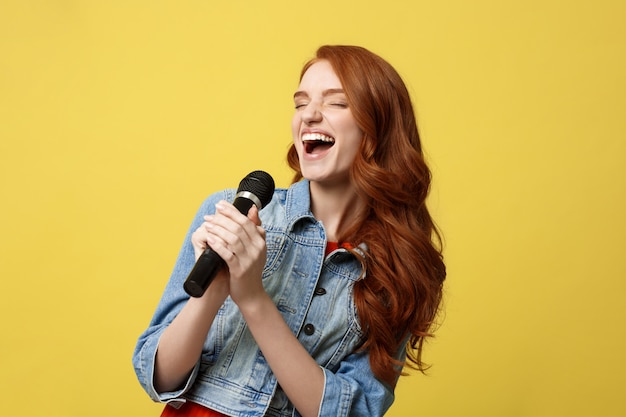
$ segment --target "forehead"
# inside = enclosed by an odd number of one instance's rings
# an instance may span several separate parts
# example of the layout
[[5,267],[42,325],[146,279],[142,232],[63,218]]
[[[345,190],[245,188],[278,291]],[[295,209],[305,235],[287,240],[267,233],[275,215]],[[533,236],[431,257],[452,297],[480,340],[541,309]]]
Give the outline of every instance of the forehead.
[[329,61],[325,60],[320,60],[311,65],[306,71],[302,77],[299,87],[300,90],[309,90],[320,89],[322,90],[331,88],[336,89],[341,89],[342,87],[341,83]]

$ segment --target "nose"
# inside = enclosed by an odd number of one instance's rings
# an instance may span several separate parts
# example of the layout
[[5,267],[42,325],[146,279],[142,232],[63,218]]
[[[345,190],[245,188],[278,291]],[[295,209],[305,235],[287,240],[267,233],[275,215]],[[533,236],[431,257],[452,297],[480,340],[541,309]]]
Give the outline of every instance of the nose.
[[302,121],[308,125],[314,123],[319,122],[323,119],[323,115],[319,104],[313,101],[312,101],[306,105],[301,114]]

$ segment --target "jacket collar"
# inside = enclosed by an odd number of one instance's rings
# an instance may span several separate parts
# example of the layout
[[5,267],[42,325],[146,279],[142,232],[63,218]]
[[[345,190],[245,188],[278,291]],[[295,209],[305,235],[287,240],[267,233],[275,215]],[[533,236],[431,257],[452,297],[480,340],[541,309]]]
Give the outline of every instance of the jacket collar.
[[[285,201],[285,207],[288,230],[292,230],[297,222],[308,218],[311,222],[317,222],[310,208],[311,203],[310,196],[310,185],[308,180],[304,179],[294,184],[293,184],[288,188]],[[367,243],[366,245],[363,241],[354,247],[354,250],[364,257],[365,257],[368,251]]]
[[309,182],[306,178],[288,187],[286,197],[285,206],[287,225],[289,230],[292,230],[295,224],[302,219],[309,219],[313,222],[317,222],[311,211],[311,202]]

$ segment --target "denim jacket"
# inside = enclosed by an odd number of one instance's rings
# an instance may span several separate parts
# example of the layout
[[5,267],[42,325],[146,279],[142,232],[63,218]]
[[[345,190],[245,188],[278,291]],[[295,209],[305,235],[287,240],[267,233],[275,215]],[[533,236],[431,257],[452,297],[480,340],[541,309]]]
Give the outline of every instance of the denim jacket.
[[[355,256],[344,249],[338,249],[325,257],[326,238],[323,225],[314,218],[310,210],[309,184],[305,179],[287,189],[277,189],[270,204],[259,212],[266,233],[267,259],[262,278],[264,287],[294,334],[324,371],[325,385],[318,415],[326,417],[349,416],[382,416],[394,400],[393,389],[373,376],[367,352],[356,350],[364,341],[353,298],[353,285],[361,276],[361,266]],[[234,302],[228,297],[218,313],[206,340],[200,357],[183,387],[177,392],[156,392],[153,382],[155,356],[161,334],[182,308],[189,297],[183,289],[183,283],[195,263],[190,234],[203,223],[203,215],[213,213],[218,200],[234,201],[235,190],[229,189],[210,196],[201,206],[188,232],[171,277],[148,328],[139,338],[133,357],[133,364],[140,383],[154,401],[166,402],[177,407],[188,399],[228,415],[243,417],[264,416],[283,417],[299,415],[281,389]],[[400,347],[397,359],[403,360],[404,347]]]

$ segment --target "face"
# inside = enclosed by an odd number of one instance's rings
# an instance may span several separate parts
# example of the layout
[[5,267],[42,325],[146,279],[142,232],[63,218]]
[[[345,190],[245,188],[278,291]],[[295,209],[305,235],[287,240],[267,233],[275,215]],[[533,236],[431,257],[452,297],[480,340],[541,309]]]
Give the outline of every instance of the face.
[[295,112],[292,121],[292,132],[295,147],[299,157],[300,167],[304,178],[321,184],[336,185],[349,182],[349,171],[363,137],[363,133],[357,124],[349,107],[342,85],[328,61],[324,60],[315,63],[306,71],[294,96]]

